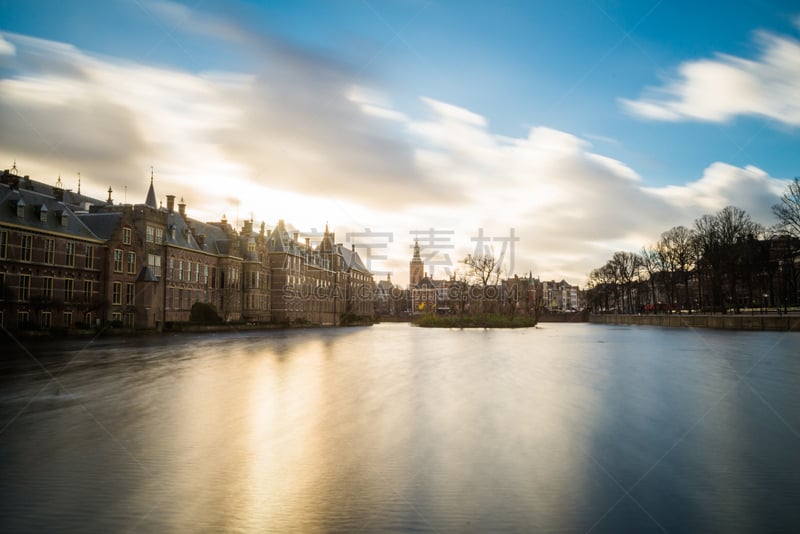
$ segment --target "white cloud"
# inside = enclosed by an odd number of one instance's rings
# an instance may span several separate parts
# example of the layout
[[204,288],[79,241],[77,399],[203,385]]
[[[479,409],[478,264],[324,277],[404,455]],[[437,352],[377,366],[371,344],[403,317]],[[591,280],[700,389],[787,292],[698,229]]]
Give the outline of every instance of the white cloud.
[[0,34],[0,56],[6,55],[7,56],[14,56],[16,53],[16,49],[14,45],[6,40],[4,38],[2,34]]
[[715,212],[730,204],[735,204],[747,210],[755,220],[768,224],[772,218],[770,207],[785,190],[789,181],[770,177],[766,172],[754,166],[738,167],[717,161],[705,169],[703,174],[698,180],[679,186],[674,185],[658,188],[646,188],[647,191],[664,199],[677,210],[689,209],[687,215],[692,215],[698,208],[708,213]]
[[[637,250],[673,225],[692,223],[695,218],[729,204],[740,205],[761,222],[786,184],[755,168],[712,163],[697,180],[684,185],[653,189],[626,163],[600,153],[586,138],[543,126],[532,127],[524,138],[494,134],[486,118],[468,109],[423,96],[424,116],[411,116],[395,108],[383,90],[353,84],[353,75],[344,67],[265,40],[247,52],[268,58],[269,70],[244,73],[229,72],[195,73],[94,56],[65,44],[13,35],[7,36],[20,60],[11,75],[0,80],[0,158],[16,159],[24,172],[44,181],[81,170],[84,190],[102,192],[111,184],[119,201],[124,186],[128,186],[128,203],[143,200],[151,164],[157,168],[157,193],[185,196],[191,214],[208,219],[227,213],[229,220],[252,213],[270,226],[281,217],[302,229],[321,228],[328,219],[342,240],[342,228],[394,233],[387,260],[375,269],[400,268],[393,278],[404,284],[412,231],[429,228],[452,231],[452,261],[473,250],[478,229],[495,238],[507,237],[512,227],[519,238],[513,274],[533,270],[536,275],[582,283],[589,270],[605,262],[616,247]],[[683,112],[647,102],[653,109],[682,116]],[[170,10],[172,17],[193,17],[192,11]],[[246,34],[227,24],[230,35],[244,38]],[[228,197],[241,198],[241,204],[229,205]]]
[[647,89],[641,97],[635,100],[621,99],[621,104],[629,113],[646,119],[666,121],[695,120],[715,122],[726,122],[739,115],[751,115],[767,117],[792,126],[800,125],[800,42],[788,36],[781,36],[766,32],[758,32],[755,37],[761,53],[755,61],[719,53],[715,58],[687,62],[678,67],[678,78],[667,82],[663,87]]

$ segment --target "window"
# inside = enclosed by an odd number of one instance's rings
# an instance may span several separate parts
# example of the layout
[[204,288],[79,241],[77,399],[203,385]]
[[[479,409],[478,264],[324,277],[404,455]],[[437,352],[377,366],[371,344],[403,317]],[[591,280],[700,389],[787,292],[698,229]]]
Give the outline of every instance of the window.
[[63,327],[68,329],[72,327],[72,312],[64,312],[62,318],[63,323]]
[[65,265],[70,267],[74,267],[75,263],[75,244],[70,242],[66,243],[66,260]]
[[50,301],[53,297],[53,277],[43,277],[43,297],[45,301]]
[[136,253],[128,250],[127,255],[127,274],[136,274]]
[[27,311],[19,311],[17,314],[17,322],[18,326],[22,326],[24,324],[29,322],[29,312]]
[[159,243],[163,243],[164,239],[163,238],[163,230],[160,228],[156,228],[155,231],[155,242],[161,244]]
[[199,262],[196,262],[195,265],[194,282],[198,282],[199,280],[200,270],[200,266]]
[[8,231],[0,231],[0,258],[7,258]]
[[55,241],[52,239],[45,239],[44,254],[44,262],[48,264],[54,264],[54,255]]
[[186,274],[185,278],[187,282],[191,282],[192,262],[188,260],[187,265]]
[[153,242],[154,240],[154,228],[150,226],[146,226],[146,241],[149,242]]
[[170,288],[167,288],[167,295],[165,305],[166,308],[169,309],[173,307],[174,290],[172,287],[168,287]]
[[157,278],[161,278],[161,256],[154,254],[148,254],[148,266],[153,274]]
[[128,245],[132,244],[131,243],[131,239],[132,233],[130,228],[126,227],[124,228],[123,229],[123,244]]
[[21,274],[19,277],[19,300],[24,301],[29,300],[30,296],[30,283],[31,279],[30,275],[25,274]]
[[25,261],[31,261],[32,257],[32,235],[21,235],[21,249],[20,260]]
[[122,272],[123,268],[123,251],[120,249],[115,249],[114,251],[113,264],[113,268],[114,272],[118,273]]
[[45,204],[40,209],[39,216],[40,222],[45,223],[47,222],[48,210]]
[[170,257],[169,260],[167,278],[168,280],[172,280],[174,277],[174,271],[175,261],[174,257]]
[[93,281],[89,280],[84,280],[84,302],[89,304],[92,300],[93,294]]
[[206,287],[208,284],[209,276],[209,272],[208,265],[204,265],[203,279],[203,283]]
[[74,279],[70,278],[66,278],[64,281],[64,302],[70,302],[73,300],[74,292]]
[[86,245],[85,252],[85,268],[90,269],[94,269],[94,247],[90,245]]
[[21,217],[20,218],[24,217],[25,211],[25,203],[21,198],[17,203],[16,205],[17,217]]
[[125,304],[128,305],[134,305],[135,291],[135,283],[126,283]]
[[183,260],[180,260],[178,266],[178,280],[181,281],[183,280]]
[[113,282],[112,289],[112,305],[121,305],[122,282]]
[[112,312],[111,317],[111,321],[117,323],[121,323],[122,321],[122,314],[119,312]]
[[134,326],[134,313],[129,312],[124,314],[124,326],[128,328],[133,328]]
[[50,328],[52,323],[52,316],[51,312],[47,311],[45,311],[41,313],[41,326],[44,328]]
[[183,289],[179,287],[178,292],[178,302],[176,307],[177,309],[181,309],[182,308],[183,300]]

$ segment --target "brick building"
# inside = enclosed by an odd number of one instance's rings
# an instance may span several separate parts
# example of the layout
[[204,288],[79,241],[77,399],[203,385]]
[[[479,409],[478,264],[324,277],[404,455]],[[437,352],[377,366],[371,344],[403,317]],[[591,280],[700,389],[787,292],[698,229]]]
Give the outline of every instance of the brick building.
[[197,302],[212,304],[224,321],[277,322],[301,321],[322,324],[338,324],[344,313],[372,317],[372,276],[356,252],[335,243],[335,235],[327,231],[315,248],[308,238],[301,244],[299,231],[290,233],[282,219],[271,233],[263,224],[256,232],[250,219],[238,231],[223,218],[218,222],[202,222],[188,217],[182,198],[175,209],[175,195],[167,195],[167,207],[157,205],[152,174],[146,201],[141,204],[114,204],[110,194],[105,201],[65,190],[59,181],[54,188],[18,175],[15,168],[0,175],[0,326],[8,329],[31,328],[71,328],[104,324],[134,328],[162,329],[166,324],[189,321],[192,306]]

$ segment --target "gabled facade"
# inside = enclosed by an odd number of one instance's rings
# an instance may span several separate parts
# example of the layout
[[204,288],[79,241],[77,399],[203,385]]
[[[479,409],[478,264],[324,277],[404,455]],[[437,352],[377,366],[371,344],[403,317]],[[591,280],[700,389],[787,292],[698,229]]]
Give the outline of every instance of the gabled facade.
[[172,323],[189,321],[193,304],[200,302],[212,305],[224,321],[268,322],[310,322],[320,324],[338,324],[345,313],[372,317],[372,276],[356,252],[335,243],[335,235],[327,231],[316,248],[299,240],[299,232],[290,232],[283,220],[270,232],[262,222],[259,232],[254,230],[252,220],[245,222],[240,233],[223,218],[218,222],[203,222],[188,218],[183,200],[175,207],[175,195],[167,195],[167,207],[158,206],[152,177],[144,204],[114,204],[110,193],[106,202],[61,189],[60,184],[49,191],[45,185],[5,170],[0,179],[0,326],[7,328],[70,328],[108,324],[132,328],[163,329]]

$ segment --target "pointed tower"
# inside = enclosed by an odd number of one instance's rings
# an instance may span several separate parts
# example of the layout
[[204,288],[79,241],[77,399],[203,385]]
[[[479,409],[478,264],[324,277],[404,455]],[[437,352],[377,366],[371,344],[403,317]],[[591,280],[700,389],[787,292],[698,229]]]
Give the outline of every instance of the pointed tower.
[[416,287],[423,278],[424,276],[424,264],[420,256],[420,251],[418,242],[416,239],[415,241],[412,260],[409,264],[409,288]]
[[153,174],[153,170],[151,166],[151,180],[150,184],[145,203],[148,206],[154,209],[158,208],[153,182],[154,181]]

